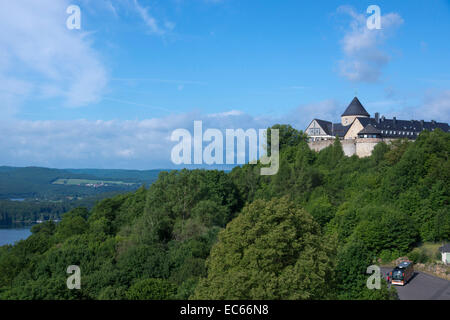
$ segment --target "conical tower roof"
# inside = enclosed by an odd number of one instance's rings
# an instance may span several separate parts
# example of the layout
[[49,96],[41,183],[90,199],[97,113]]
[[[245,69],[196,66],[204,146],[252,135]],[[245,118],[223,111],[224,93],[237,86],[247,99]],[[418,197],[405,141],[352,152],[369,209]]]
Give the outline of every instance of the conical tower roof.
[[354,97],[354,98],[345,111],[341,116],[363,116],[370,117],[370,115],[365,109],[360,102],[357,97]]

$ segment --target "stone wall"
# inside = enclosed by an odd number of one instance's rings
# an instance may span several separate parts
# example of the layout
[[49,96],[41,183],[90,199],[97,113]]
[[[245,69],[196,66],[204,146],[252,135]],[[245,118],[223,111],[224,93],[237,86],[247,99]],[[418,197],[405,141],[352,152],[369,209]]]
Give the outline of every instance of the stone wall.
[[382,141],[382,139],[378,138],[359,138],[357,139],[356,140],[356,155],[359,157],[367,157],[371,155],[374,148],[378,143]]
[[[354,139],[347,139],[345,140],[340,140],[343,150],[345,155],[350,157],[351,156],[356,153],[356,140]],[[325,140],[310,142],[308,144],[311,150],[318,152],[323,149],[333,144],[334,143],[334,139],[328,139],[330,140]]]
[[[346,139],[340,140],[343,150],[345,155],[350,157],[355,154],[359,157],[367,157],[371,155],[373,150],[378,143],[383,141],[389,144],[395,139],[368,138],[359,138],[355,139]],[[311,150],[318,152],[334,143],[334,139],[328,139],[330,140],[325,140],[310,142],[308,144]]]
[[334,140],[330,139],[329,140],[325,140],[310,142],[308,142],[308,145],[311,150],[318,152],[323,149],[333,144]]
[[341,140],[341,144],[345,155],[349,157],[350,157],[356,153],[356,144],[354,139],[347,139],[345,140]]

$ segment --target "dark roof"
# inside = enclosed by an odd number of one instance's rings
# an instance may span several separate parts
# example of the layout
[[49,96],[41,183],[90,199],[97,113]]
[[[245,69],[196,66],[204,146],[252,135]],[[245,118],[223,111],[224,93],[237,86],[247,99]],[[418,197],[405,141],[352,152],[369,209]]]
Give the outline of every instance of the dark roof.
[[344,137],[351,126],[344,126],[340,123],[334,123],[332,127],[333,127],[332,134],[333,136]]
[[381,134],[381,130],[378,129],[373,126],[369,123],[365,128],[361,130],[358,134]]
[[[445,132],[450,132],[450,128],[447,123],[431,122],[412,120],[402,120],[392,119],[380,118],[378,122],[373,118],[368,118],[358,117],[358,119],[365,129],[369,125],[370,125],[379,130],[383,130],[382,135],[384,137],[390,137],[397,138],[400,136],[397,134],[390,134],[390,131],[401,132],[413,132],[417,134],[424,130],[432,131],[437,128],[439,128]],[[409,134],[409,138],[414,137]]]
[[354,98],[349,105],[345,111],[342,115],[343,116],[365,116],[370,117],[370,115],[365,109],[360,102],[357,97],[354,97]]
[[443,246],[439,248],[439,249],[441,253],[446,252],[450,252],[450,243],[448,243]]
[[327,135],[332,136],[344,137],[347,132],[351,126],[344,126],[340,123],[334,123],[327,121],[319,119],[314,119],[320,126],[325,132]]
[[318,119],[314,119],[320,126],[325,132],[328,135],[332,135],[332,123],[328,121]]

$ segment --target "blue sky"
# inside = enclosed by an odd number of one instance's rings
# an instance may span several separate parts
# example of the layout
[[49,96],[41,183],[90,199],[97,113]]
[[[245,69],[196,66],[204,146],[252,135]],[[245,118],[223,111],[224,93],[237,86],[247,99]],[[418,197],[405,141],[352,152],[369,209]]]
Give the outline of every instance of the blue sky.
[[[142,0],[41,0],[0,1],[0,7],[0,118],[0,165],[35,165],[55,167],[135,168],[144,169],[173,167],[170,161],[170,133],[177,128],[191,129],[194,120],[204,120],[204,126],[219,128],[263,128],[282,121],[302,130],[313,117],[336,121],[356,93],[369,113],[380,112],[388,117],[450,121],[450,1],[297,1],[177,0],[154,1]],[[81,30],[66,29],[67,8],[71,3],[81,7]],[[377,4],[381,10],[382,30],[367,30],[367,6]]]

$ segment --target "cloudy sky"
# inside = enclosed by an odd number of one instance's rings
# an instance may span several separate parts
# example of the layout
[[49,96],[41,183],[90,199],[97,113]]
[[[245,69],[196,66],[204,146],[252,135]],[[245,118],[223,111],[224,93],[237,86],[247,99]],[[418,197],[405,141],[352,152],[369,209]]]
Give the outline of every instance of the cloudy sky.
[[[276,123],[287,123],[301,130],[314,118],[338,121],[341,113],[356,94],[370,113],[379,112],[389,117],[450,122],[450,1],[330,1],[146,0],[0,0],[0,165],[70,168],[127,168],[134,169],[175,168],[170,159],[170,152],[175,143],[169,140],[172,131],[178,128],[192,129],[194,120],[203,120],[203,128],[265,128]],[[366,11],[370,4],[379,5],[382,17],[380,30],[369,30],[365,22],[370,15]],[[71,4],[81,7],[81,28],[71,30],[65,25],[69,15],[66,11]]]

